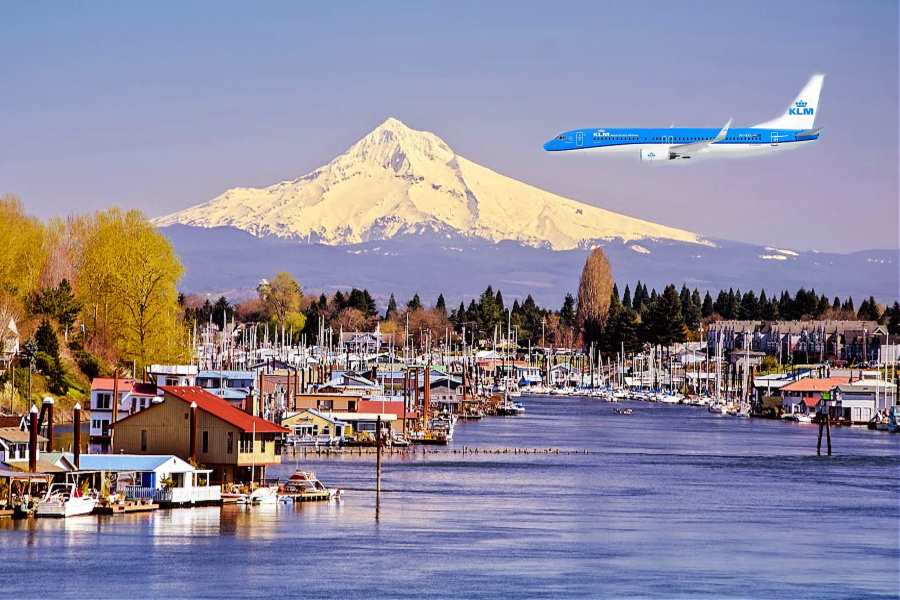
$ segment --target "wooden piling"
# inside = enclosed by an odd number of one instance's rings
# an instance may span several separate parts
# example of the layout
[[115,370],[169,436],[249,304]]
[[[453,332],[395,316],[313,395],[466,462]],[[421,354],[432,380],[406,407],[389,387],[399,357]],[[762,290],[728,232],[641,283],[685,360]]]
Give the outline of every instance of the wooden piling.
[[30,415],[29,458],[29,471],[35,473],[37,468],[36,461],[37,463],[38,445],[38,411],[37,407],[33,405],[30,411]]
[[81,423],[81,407],[80,403],[76,403],[74,407],[74,418],[73,441],[74,463],[76,469],[80,469],[80,445]]

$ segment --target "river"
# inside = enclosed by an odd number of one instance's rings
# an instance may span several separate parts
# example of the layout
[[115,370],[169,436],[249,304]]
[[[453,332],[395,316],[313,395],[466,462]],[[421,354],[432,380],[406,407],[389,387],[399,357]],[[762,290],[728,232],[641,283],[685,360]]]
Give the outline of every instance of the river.
[[[900,436],[850,427],[833,428],[834,456],[815,456],[817,426],[711,415],[702,408],[553,397],[525,397],[525,415],[459,423],[451,446],[384,457],[380,495],[375,493],[375,457],[349,454],[321,457],[285,454],[283,466],[268,473],[285,479],[297,467],[314,470],[324,483],[347,490],[342,501],[320,504],[180,509],[141,515],[0,522],[0,597],[81,597],[228,598],[232,597],[393,598],[622,598],[626,597],[803,598],[898,597],[900,586]],[[484,449],[553,449],[554,453],[451,453],[464,447]],[[633,407],[630,416],[615,415],[615,407]]]

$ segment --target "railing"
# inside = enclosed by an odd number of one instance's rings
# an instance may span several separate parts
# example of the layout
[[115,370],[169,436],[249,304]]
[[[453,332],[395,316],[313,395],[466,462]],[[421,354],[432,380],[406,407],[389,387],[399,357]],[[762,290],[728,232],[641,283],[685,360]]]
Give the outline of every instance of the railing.
[[221,500],[221,486],[213,486],[185,487],[179,487],[168,489],[160,489],[138,486],[126,486],[126,499],[132,500],[143,499],[152,499],[157,503],[163,503],[186,504],[191,503],[217,501]]

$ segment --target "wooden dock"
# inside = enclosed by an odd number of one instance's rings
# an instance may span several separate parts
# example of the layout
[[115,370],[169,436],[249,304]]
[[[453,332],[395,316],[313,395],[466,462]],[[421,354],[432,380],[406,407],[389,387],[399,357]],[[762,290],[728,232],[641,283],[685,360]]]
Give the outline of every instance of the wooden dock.
[[150,504],[135,502],[127,502],[123,503],[118,503],[95,507],[92,514],[105,515],[113,515],[155,511],[159,508],[159,504]]

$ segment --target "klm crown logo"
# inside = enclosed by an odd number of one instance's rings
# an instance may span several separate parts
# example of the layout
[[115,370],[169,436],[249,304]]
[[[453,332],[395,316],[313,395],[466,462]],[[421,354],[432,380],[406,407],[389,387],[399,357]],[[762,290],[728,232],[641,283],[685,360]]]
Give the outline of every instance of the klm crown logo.
[[648,158],[652,158],[656,156],[655,153],[651,152],[647,154]]
[[796,108],[789,108],[789,115],[801,116],[802,115],[814,115],[814,108],[807,108],[807,102],[800,100],[795,103]]

